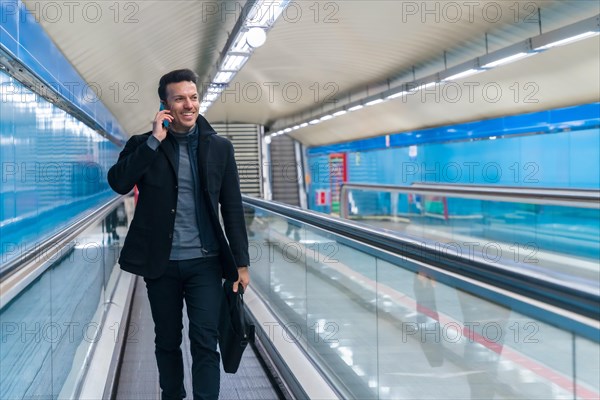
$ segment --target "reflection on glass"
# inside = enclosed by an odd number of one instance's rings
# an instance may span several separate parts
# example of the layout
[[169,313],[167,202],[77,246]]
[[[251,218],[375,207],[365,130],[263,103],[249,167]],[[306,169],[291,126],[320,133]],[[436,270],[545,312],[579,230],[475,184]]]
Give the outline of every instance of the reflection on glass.
[[69,398],[73,395],[85,361],[85,356],[101,334],[115,335],[109,328],[101,325],[104,306],[112,293],[115,273],[119,271],[116,263],[121,245],[121,240],[125,235],[127,223],[122,204],[108,215],[104,220],[89,228],[73,241],[65,245],[54,255],[46,260],[52,263],[47,270],[0,310],[1,333],[0,338],[0,399]]
[[577,372],[574,391],[575,390],[579,398],[589,399],[598,398],[598,393],[600,393],[600,347],[598,343],[581,337],[575,337],[575,356],[576,364],[575,368]]
[[[600,394],[598,368],[598,344],[499,304],[435,280],[410,260],[399,259],[394,263],[371,254],[365,246],[342,237],[256,207],[251,225],[256,256],[252,261],[252,286],[280,319],[277,332],[272,325],[263,328],[271,334],[277,334],[304,347],[314,362],[347,398],[374,399],[532,399],[597,398]],[[430,207],[428,212],[438,212]]]
[[1,118],[0,123],[0,159],[2,163],[2,181],[0,185],[0,256],[3,264],[16,259],[30,251],[44,239],[61,230],[78,216],[96,208],[114,196],[106,180],[106,173],[118,156],[119,148],[90,127],[34,93],[13,78],[0,71]]
[[374,189],[349,189],[347,193],[348,218],[413,237],[425,239],[433,245],[460,255],[481,259],[494,264],[515,265],[542,274],[547,274],[557,280],[573,282],[579,286],[584,285],[596,292],[600,282],[600,267],[597,261],[600,257],[600,210],[596,209],[446,197],[378,190]]

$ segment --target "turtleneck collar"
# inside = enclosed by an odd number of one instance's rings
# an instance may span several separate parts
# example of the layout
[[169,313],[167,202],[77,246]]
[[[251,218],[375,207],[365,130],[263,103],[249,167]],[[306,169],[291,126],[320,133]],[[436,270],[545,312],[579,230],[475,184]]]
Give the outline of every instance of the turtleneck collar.
[[190,129],[190,131],[183,133],[175,132],[171,130],[168,131],[175,137],[175,138],[180,139],[188,137],[193,137],[191,136],[197,135],[198,131],[198,127],[196,123],[193,128]]

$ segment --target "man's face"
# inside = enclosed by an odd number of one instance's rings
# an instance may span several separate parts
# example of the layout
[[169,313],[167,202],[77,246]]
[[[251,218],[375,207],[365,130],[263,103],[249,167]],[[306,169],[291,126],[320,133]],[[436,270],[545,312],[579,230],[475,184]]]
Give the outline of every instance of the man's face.
[[193,128],[199,113],[199,99],[196,84],[190,81],[181,81],[183,82],[171,83],[166,86],[166,107],[170,110],[174,120],[171,124],[171,129],[176,132],[187,132]]

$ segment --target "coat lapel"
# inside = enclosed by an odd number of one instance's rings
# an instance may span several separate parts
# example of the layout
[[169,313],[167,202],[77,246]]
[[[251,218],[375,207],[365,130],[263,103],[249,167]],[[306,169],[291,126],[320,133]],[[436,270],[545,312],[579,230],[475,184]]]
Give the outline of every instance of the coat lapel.
[[165,154],[173,170],[176,177],[178,174],[178,168],[177,161],[178,163],[178,158],[175,153],[177,149],[173,139],[169,137],[169,134],[166,139],[162,141],[160,148]]
[[207,188],[208,161],[208,157],[210,144],[210,135],[200,133],[198,140],[198,158],[199,168],[200,174],[201,184],[203,188]]

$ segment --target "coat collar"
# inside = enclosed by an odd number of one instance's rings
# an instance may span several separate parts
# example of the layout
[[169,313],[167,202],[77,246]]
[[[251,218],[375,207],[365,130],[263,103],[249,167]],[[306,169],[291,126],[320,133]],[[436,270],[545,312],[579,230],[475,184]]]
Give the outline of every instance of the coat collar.
[[[206,183],[206,175],[208,158],[210,143],[210,139],[212,135],[216,135],[216,132],[207,120],[203,116],[199,115],[196,124],[198,128],[198,147],[197,151],[199,168],[201,178],[201,182],[204,186]],[[166,140],[163,140],[160,147],[164,152],[176,176],[178,172],[178,147],[176,143],[176,139],[169,133]]]
[[210,139],[213,135],[217,135],[215,131],[209,123],[203,116],[199,115],[197,122],[199,135],[198,138],[198,162],[200,179],[202,187],[207,188],[208,157],[210,145]]
[[197,120],[196,123],[198,127],[199,137],[200,141],[208,141],[211,135],[216,135],[216,132],[207,120],[201,115],[199,115]]

